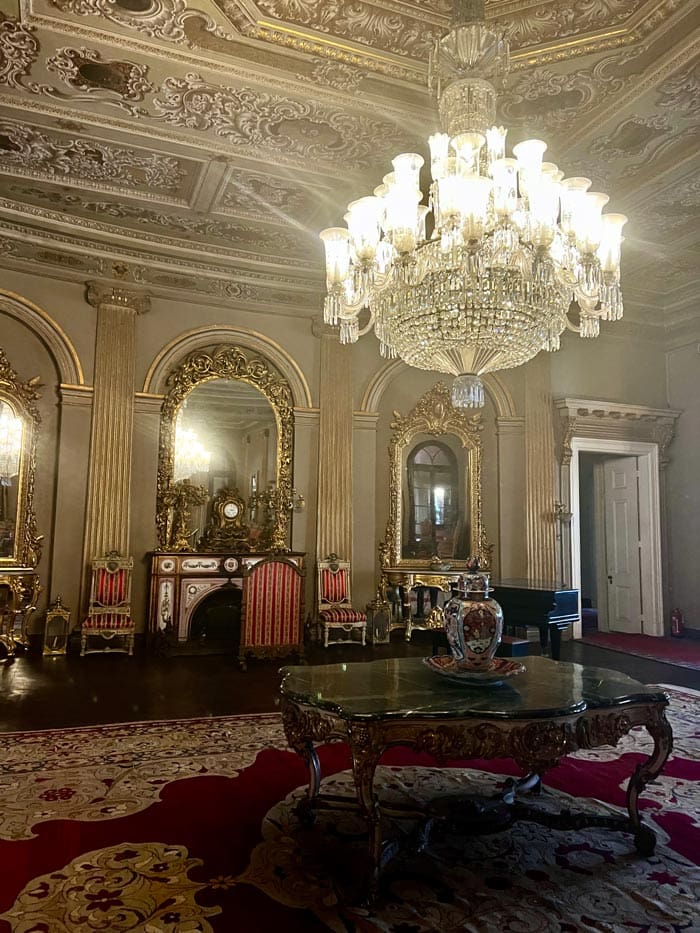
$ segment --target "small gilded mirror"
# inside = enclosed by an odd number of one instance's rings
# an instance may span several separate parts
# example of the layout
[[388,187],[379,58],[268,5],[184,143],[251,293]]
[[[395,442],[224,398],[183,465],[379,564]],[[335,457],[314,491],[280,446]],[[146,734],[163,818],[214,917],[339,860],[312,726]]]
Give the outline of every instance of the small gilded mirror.
[[489,548],[485,540],[481,511],[481,415],[454,408],[451,403],[449,389],[439,382],[420,399],[412,411],[406,416],[394,411],[393,432],[389,450],[391,474],[390,485],[390,511],[385,540],[381,547],[383,566],[433,567],[437,560],[458,568],[470,557],[478,556],[483,567],[488,563]]
[[38,563],[40,540],[37,536],[33,505],[34,487],[36,431],[40,420],[36,404],[38,379],[20,382],[3,351],[0,348],[0,568],[25,567],[33,568]]

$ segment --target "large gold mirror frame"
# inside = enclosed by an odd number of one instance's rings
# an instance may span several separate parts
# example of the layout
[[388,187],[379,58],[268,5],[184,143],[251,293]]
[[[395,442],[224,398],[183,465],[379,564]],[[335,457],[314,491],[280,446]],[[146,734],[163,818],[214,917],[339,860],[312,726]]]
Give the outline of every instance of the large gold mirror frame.
[[[34,491],[36,460],[36,440],[40,417],[35,403],[40,394],[38,390],[39,381],[38,376],[22,383],[10,365],[4,351],[0,348],[0,419],[2,423],[0,442],[0,569],[17,567],[34,568],[40,559],[41,539],[37,534],[34,506]],[[16,424],[17,431],[10,430]]]
[[481,481],[482,461],[481,433],[483,429],[481,414],[469,414],[467,410],[455,409],[451,404],[449,388],[442,383],[438,383],[421,397],[414,408],[405,416],[396,411],[391,426],[394,432],[389,446],[390,468],[390,492],[389,515],[385,539],[380,545],[380,559],[384,567],[397,567],[426,568],[434,566],[435,561],[428,557],[406,557],[404,502],[406,491],[407,453],[421,438],[438,440],[448,435],[456,437],[464,454],[461,469],[462,495],[466,508],[461,520],[468,521],[468,553],[462,559],[446,558],[452,568],[466,567],[466,557],[478,557],[481,567],[489,567],[491,547],[487,542],[482,517]]
[[[169,525],[173,484],[176,420],[182,403],[196,387],[213,380],[239,380],[258,390],[270,404],[277,424],[277,451],[276,490],[280,501],[291,500],[294,421],[292,393],[289,384],[279,375],[270,369],[265,361],[237,346],[221,345],[211,352],[197,351],[189,355],[167,378],[168,391],[162,406],[160,433],[156,522],[159,549],[166,550],[171,545]],[[271,550],[284,550],[288,548],[290,511],[280,508],[272,516],[271,527],[266,530],[265,546]]]

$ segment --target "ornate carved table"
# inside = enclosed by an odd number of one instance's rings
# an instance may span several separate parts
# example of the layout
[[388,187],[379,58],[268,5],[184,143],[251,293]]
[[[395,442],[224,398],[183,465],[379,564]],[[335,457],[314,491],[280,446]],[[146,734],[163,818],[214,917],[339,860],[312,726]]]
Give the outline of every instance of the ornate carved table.
[[[439,677],[416,657],[344,664],[282,668],[281,705],[285,733],[291,747],[303,757],[309,767],[309,785],[301,815],[311,817],[314,809],[330,802],[320,791],[321,769],[315,745],[335,741],[349,743],[357,803],[369,827],[370,893],[376,893],[380,870],[392,851],[382,833],[382,817],[390,812],[378,799],[374,787],[375,769],[385,749],[398,745],[431,754],[439,761],[485,758],[512,758],[524,769],[525,775],[519,782],[510,782],[507,794],[497,802],[501,812],[505,804],[515,804],[515,791],[538,789],[541,776],[571,751],[615,744],[635,726],[644,726],[654,740],[653,753],[631,775],[627,790],[627,815],[596,817],[564,812],[553,822],[551,812],[538,821],[564,828],[600,825],[632,833],[638,853],[649,856],[655,847],[655,835],[639,816],[638,798],[644,787],[660,773],[672,748],[672,731],[664,713],[669,700],[661,688],[642,685],[622,673],[530,656],[526,672],[493,686],[456,684]],[[520,808],[514,806],[509,823],[519,818],[538,819],[536,807]]]

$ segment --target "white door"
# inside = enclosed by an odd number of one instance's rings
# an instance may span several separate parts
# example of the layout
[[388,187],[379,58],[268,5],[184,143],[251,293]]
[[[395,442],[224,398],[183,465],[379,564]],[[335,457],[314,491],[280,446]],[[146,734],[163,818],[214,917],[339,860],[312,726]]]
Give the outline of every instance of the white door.
[[643,633],[641,576],[640,567],[640,527],[638,465],[636,456],[608,459],[604,464],[606,564],[608,602],[608,627],[610,631],[633,633]]

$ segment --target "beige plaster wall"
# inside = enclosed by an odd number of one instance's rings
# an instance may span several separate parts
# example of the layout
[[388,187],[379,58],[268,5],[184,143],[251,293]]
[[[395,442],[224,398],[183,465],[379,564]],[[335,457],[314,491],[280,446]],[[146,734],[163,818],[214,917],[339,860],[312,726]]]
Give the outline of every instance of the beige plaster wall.
[[666,358],[669,404],[674,408],[683,410],[677,424],[675,439],[668,450],[667,485],[670,586],[670,606],[682,609],[687,627],[700,630],[700,576],[698,572],[698,550],[700,539],[700,344],[696,339],[667,353]]

